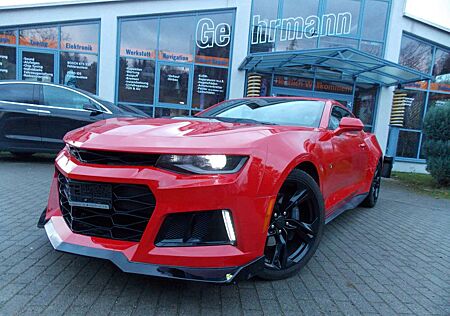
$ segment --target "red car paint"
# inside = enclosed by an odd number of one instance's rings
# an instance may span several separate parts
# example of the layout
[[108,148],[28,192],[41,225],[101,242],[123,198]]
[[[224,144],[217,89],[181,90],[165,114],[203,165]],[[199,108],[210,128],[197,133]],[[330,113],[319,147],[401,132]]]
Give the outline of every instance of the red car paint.
[[[330,100],[322,100],[326,102],[319,128],[243,124],[189,120],[157,119],[113,119],[98,122],[68,133],[65,138],[66,143],[84,149],[146,153],[197,154],[225,154],[246,155],[250,158],[241,170],[234,174],[198,175],[185,175],[150,167],[105,166],[82,164],[68,154],[67,149],[60,152],[56,159],[56,169],[70,179],[87,181],[141,184],[147,185],[156,197],[156,207],[140,242],[121,241],[80,235],[71,232],[61,215],[59,203],[56,173],[52,184],[45,219],[51,219],[58,235],[65,243],[99,249],[105,249],[124,254],[129,261],[161,265],[206,268],[242,266],[263,255],[269,221],[275,197],[288,174],[300,164],[308,164],[316,169],[319,177],[319,185],[324,198],[327,219],[353,196],[367,193],[382,152],[374,135],[363,131],[344,133],[338,136],[327,128],[332,107],[342,105]],[[163,220],[170,213],[207,210],[229,209],[232,213],[237,242],[235,246],[230,245],[186,247],[155,247],[154,241]]]

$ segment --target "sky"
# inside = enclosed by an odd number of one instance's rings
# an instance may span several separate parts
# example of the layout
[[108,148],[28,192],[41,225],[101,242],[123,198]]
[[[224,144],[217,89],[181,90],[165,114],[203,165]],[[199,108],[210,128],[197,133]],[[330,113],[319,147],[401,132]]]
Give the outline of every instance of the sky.
[[[407,0],[405,10],[408,14],[439,25],[449,30],[450,30],[450,0]],[[76,2],[72,0],[0,0],[0,8],[3,6],[19,5],[40,4],[56,2]]]

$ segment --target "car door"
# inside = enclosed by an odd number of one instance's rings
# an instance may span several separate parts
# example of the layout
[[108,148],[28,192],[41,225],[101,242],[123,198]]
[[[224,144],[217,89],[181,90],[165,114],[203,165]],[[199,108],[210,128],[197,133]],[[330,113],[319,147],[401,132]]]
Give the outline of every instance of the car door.
[[[345,132],[339,135],[333,135],[330,140],[333,154],[328,166],[331,170],[330,185],[329,191],[331,192],[330,199],[330,204],[335,204],[359,192],[361,179],[365,169],[363,162],[362,151],[363,149],[361,145],[363,143],[361,131],[353,131],[351,132]],[[333,130],[337,129],[342,118],[345,117],[354,117],[350,112],[339,106],[335,105],[331,111],[328,129]]]
[[42,149],[40,124],[39,115],[40,110],[36,105],[38,97],[36,86],[35,84],[21,83],[4,83],[0,84],[0,148],[5,150],[14,151],[21,151],[36,152]]
[[[40,92],[40,102],[48,111],[48,113],[41,113],[41,118],[42,142],[47,146],[55,151],[57,151],[63,148],[63,138],[66,133],[70,131],[89,124],[104,118],[103,114],[95,103],[91,99],[79,92],[66,87],[47,84],[42,84]],[[99,109],[98,112],[84,109],[86,107]]]

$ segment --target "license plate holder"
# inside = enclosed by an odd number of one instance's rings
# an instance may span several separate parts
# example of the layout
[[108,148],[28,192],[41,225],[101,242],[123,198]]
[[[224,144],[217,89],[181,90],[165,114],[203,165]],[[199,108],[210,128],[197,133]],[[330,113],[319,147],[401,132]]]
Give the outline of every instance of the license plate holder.
[[107,210],[112,208],[112,185],[105,183],[91,183],[77,182],[73,182],[69,184],[68,201],[70,206],[77,207],[83,207],[92,208],[103,209]]

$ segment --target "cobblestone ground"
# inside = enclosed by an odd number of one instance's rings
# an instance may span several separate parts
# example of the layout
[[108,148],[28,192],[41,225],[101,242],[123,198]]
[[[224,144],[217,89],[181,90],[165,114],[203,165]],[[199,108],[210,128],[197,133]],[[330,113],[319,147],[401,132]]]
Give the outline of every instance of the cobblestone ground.
[[36,227],[36,222],[46,203],[53,168],[51,159],[35,158],[31,161],[15,161],[5,154],[0,156],[0,315],[52,314],[137,315],[219,314],[234,315],[258,315],[383,314],[450,315],[450,203],[407,191],[393,181],[384,181],[381,197],[375,209],[358,208],[347,212],[326,226],[324,237],[316,255],[298,275],[286,280],[273,282],[253,280],[233,285],[223,286],[175,281],[125,274],[107,261],[54,252],[43,231]]

